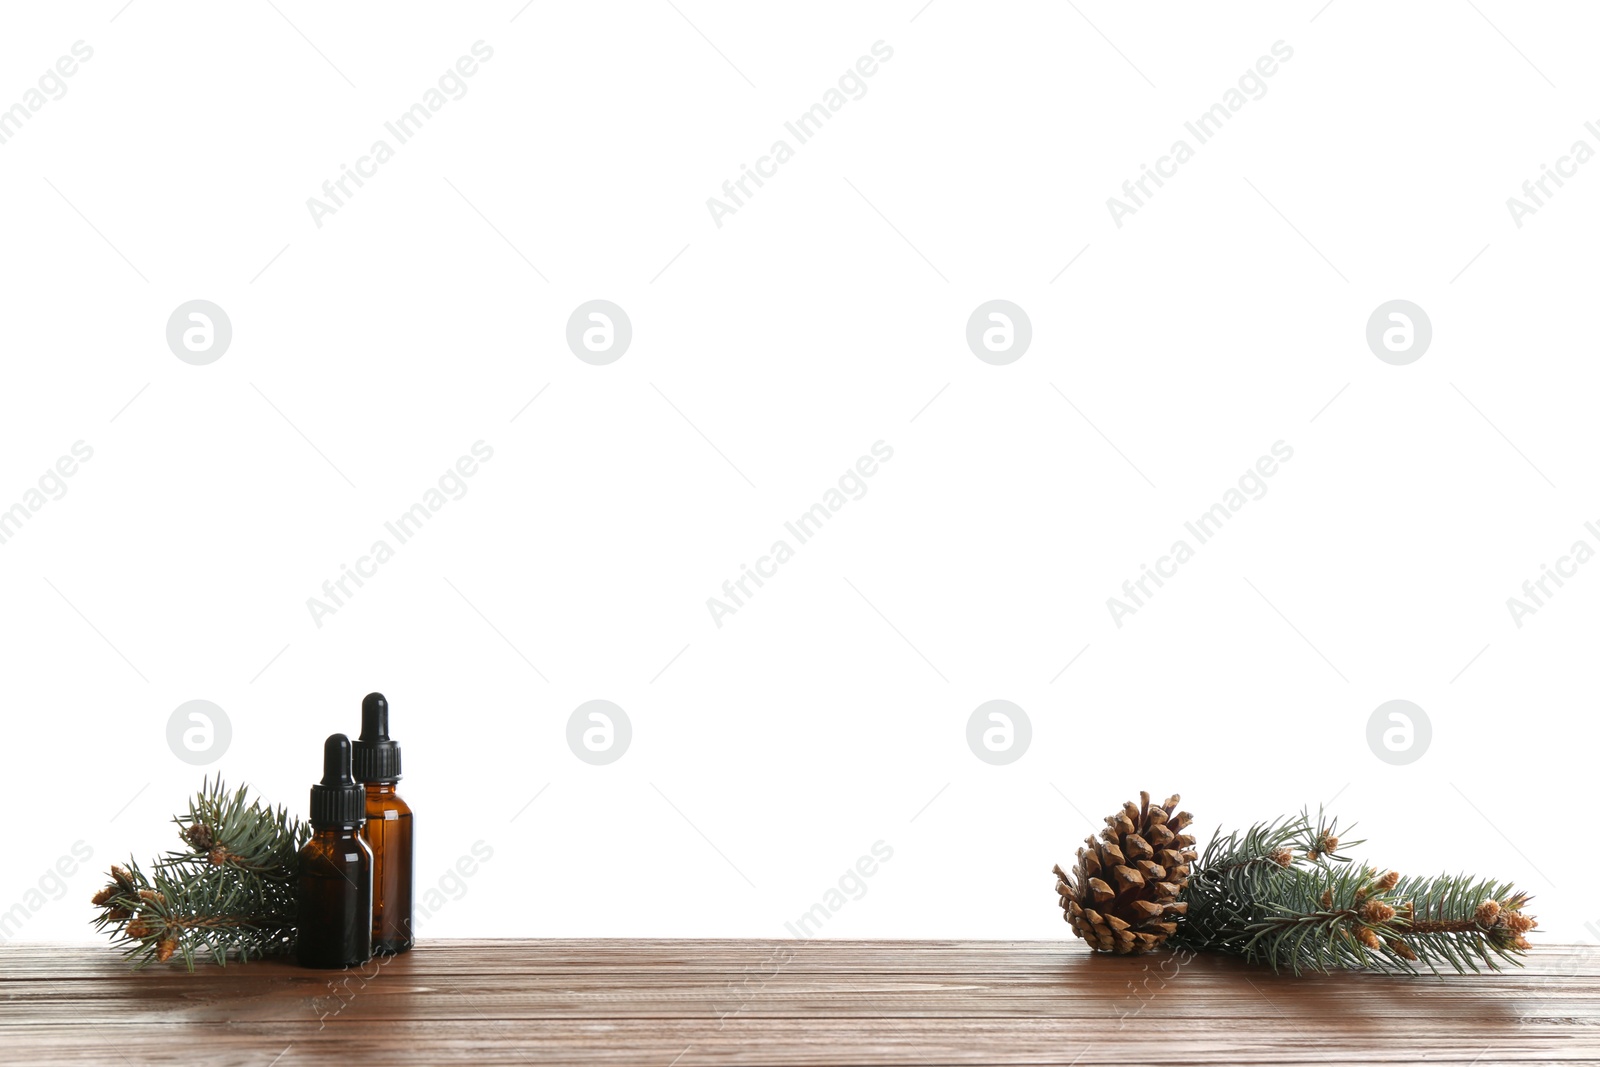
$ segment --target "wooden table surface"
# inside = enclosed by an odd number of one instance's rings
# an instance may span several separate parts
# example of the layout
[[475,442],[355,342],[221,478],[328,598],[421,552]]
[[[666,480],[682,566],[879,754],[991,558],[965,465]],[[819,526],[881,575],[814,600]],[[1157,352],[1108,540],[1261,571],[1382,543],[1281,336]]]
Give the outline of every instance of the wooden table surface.
[[202,967],[195,975],[170,965],[134,972],[107,946],[14,943],[0,946],[0,1064],[202,1065],[622,1063],[685,1067],[701,1064],[1089,1064],[1442,1063],[1600,1063],[1600,948],[1538,945],[1524,970],[1444,979],[1354,975],[1291,979],[1216,957],[1100,957],[1077,942],[467,940],[423,943],[410,954],[348,972],[314,972],[277,962]]

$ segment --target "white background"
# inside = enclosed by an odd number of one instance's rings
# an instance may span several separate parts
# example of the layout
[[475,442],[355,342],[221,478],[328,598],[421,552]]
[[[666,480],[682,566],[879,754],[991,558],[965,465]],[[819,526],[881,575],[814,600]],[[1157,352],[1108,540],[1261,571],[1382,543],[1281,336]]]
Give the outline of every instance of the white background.
[[[1372,841],[1360,854],[1408,873],[1468,870],[1517,880],[1551,940],[1590,939],[1584,783],[1592,777],[1597,566],[1585,568],[1518,629],[1505,603],[1598,520],[1592,295],[1600,163],[1588,165],[1518,229],[1505,202],[1600,119],[1594,13],[1581,5],[1322,2],[1130,9],[1111,4],[562,2],[400,6],[111,2],[7,7],[0,32],[0,107],[10,107],[79,39],[94,55],[0,150],[4,381],[0,402],[0,508],[13,505],[80,439],[95,455],[0,551],[6,741],[0,911],[25,908],[11,937],[84,937],[105,863],[169,846],[169,817],[211,771],[302,811],[326,733],[357,730],[363,693],[387,692],[418,824],[417,885],[457,891],[420,925],[424,935],[779,936],[880,839],[894,855],[824,927],[826,936],[1066,938],[1049,870],[1126,797],[1181,791],[1202,835],[1329,800]],[[1295,453],[1227,528],[1119,629],[1105,604],[1280,439]],[[427,527],[319,629],[306,605],[480,439],[495,455]],[[705,603],[882,439],[894,458],[736,614],[714,626]],[[1105,205],[1281,39],[1294,57],[1121,229]],[[306,204],[481,39],[494,56],[344,207],[315,226]],[[705,205],[881,39],[894,57],[720,229]],[[164,340],[167,316],[190,299],[214,300],[232,319],[232,347],[209,367],[180,363]],[[609,367],[581,363],[564,343],[568,315],[595,297],[627,309],[633,345]],[[634,740],[611,766],[581,763],[564,740],[572,709],[597,697],[626,708]],[[1373,309],[1401,297],[1431,316],[1433,345],[1409,367],[1380,362],[1363,336]],[[963,336],[969,314],[995,297],[1027,310],[1033,345],[1008,367],[978,361]],[[991,767],[967,749],[967,717],[990,698],[1026,708],[1034,736],[1021,760]],[[1425,708],[1434,738],[1420,761],[1391,767],[1367,748],[1367,718],[1391,698]],[[173,708],[214,700],[232,720],[231,747],[208,768],[180,762],[165,741]],[[94,856],[57,891],[49,870],[80,841]],[[452,865],[481,838],[494,857],[459,885]]]

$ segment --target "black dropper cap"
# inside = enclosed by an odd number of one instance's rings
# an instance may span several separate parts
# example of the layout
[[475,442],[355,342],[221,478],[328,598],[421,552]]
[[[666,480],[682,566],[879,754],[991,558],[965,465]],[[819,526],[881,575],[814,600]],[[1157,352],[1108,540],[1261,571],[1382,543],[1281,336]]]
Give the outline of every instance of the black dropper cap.
[[398,780],[401,775],[401,749],[397,742],[390,739],[388,733],[388,703],[383,694],[375,692],[364,697],[362,708],[362,728],[359,740],[354,744],[353,767],[354,778],[362,782],[386,782]]
[[310,792],[310,818],[314,827],[361,823],[365,817],[365,790],[351,776],[351,743],[346,735],[336,732],[326,739],[324,749],[324,771],[322,781],[312,786]]

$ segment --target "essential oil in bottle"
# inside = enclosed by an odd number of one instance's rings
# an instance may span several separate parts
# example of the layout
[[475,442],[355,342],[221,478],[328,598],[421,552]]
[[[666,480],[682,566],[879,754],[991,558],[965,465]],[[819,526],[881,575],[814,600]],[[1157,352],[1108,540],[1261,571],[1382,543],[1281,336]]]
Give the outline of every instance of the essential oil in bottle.
[[373,856],[361,835],[365,806],[364,791],[351,775],[352,747],[346,734],[334,734],[325,739],[323,780],[310,788],[311,839],[299,852],[297,888],[298,933],[295,952],[299,963],[307,968],[340,968],[368,961],[372,954],[372,912]]
[[384,695],[374,692],[364,698],[362,709],[362,728],[359,740],[354,744],[354,777],[365,784],[365,826],[362,833],[374,856],[372,949],[375,954],[386,955],[402,953],[413,947],[412,912],[413,880],[413,826],[411,809],[397,794],[395,786],[401,775],[401,749],[388,735],[388,705]]

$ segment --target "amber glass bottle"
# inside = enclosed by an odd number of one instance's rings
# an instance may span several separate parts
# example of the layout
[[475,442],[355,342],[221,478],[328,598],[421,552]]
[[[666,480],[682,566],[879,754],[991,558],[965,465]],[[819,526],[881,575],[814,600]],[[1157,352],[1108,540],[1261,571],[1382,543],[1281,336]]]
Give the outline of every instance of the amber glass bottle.
[[303,967],[340,968],[367,961],[371,956],[373,858],[370,850],[359,834],[364,818],[364,791],[351,775],[351,743],[345,734],[333,734],[325,740],[323,781],[311,787],[310,812],[313,834],[298,856],[296,957]]
[[412,925],[413,861],[413,812],[395,790],[401,769],[400,745],[388,737],[388,704],[382,693],[371,693],[363,700],[361,736],[354,746],[354,774],[365,786],[365,824],[363,833],[374,857],[372,950],[377,955],[397,954],[409,950],[414,944]]

